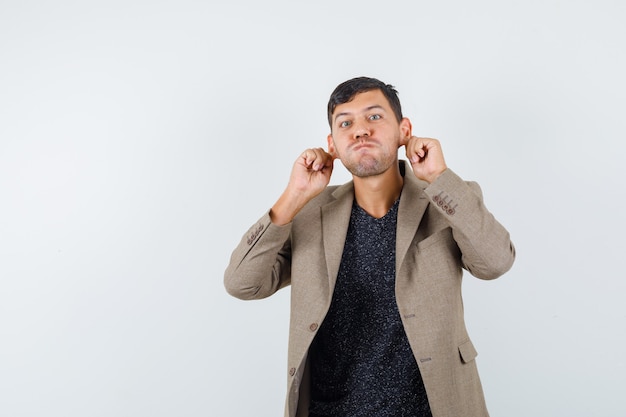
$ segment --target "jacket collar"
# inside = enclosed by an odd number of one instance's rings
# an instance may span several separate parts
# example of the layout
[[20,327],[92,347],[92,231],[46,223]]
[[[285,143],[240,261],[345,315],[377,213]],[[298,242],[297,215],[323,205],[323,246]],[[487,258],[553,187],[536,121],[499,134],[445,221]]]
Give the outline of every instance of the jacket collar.
[[[351,181],[338,187],[331,195],[336,199],[321,207],[323,241],[329,279],[332,288],[334,288],[342,256],[354,198],[354,185]],[[400,267],[417,231],[420,222],[429,201],[423,190],[429,184],[416,178],[411,169],[409,164],[402,160],[398,162],[404,178],[404,182],[398,211],[396,243],[396,274],[400,271]]]

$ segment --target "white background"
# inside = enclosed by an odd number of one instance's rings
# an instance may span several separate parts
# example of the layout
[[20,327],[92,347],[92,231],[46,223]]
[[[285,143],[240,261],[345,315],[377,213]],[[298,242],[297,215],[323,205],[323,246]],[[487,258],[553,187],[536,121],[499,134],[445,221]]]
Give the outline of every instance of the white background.
[[[464,285],[467,325],[479,352],[478,363],[492,417],[626,416],[626,337],[623,155],[626,150],[626,3],[620,0],[558,1],[276,1],[14,1],[0,1],[0,416],[36,416],[281,416],[287,380],[286,358],[289,291],[259,302],[242,302],[226,295],[221,280],[231,252],[248,227],[270,207],[286,184],[292,162],[305,147],[326,146],[326,101],[336,85],[352,76],[373,76],[396,86],[415,134],[440,138],[449,166],[464,178],[480,182],[489,208],[510,231],[519,255],[513,269],[498,281],[483,282],[467,276]],[[349,177],[339,162],[331,183],[343,183]]]

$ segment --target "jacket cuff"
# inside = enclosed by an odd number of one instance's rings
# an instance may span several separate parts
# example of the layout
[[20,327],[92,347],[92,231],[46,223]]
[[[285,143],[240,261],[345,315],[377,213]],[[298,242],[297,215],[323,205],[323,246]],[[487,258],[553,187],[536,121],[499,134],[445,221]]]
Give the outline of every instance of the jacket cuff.
[[269,210],[246,232],[246,241],[248,245],[252,245],[263,236],[266,239],[270,239],[279,241],[283,241],[287,239],[291,231],[291,223],[282,226],[273,224],[270,217]]
[[465,199],[468,193],[472,191],[466,182],[450,169],[448,168],[433,182],[427,187],[424,191],[434,205],[445,214],[449,216],[454,216],[458,209],[459,203]]

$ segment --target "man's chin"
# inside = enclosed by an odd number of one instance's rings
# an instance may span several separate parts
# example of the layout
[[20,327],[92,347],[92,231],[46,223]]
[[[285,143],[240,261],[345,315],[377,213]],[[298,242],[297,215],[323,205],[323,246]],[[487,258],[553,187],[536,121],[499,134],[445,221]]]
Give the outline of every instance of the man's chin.
[[374,176],[382,174],[386,170],[380,165],[379,161],[373,160],[368,161],[362,161],[358,164],[348,168],[352,175],[363,178]]

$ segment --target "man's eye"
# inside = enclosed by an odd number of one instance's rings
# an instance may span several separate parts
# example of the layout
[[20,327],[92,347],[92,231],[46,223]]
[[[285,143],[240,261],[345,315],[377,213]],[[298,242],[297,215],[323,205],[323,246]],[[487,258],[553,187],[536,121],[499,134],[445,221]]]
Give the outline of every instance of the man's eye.
[[350,126],[350,122],[348,121],[344,121],[340,122],[340,127],[344,127],[343,128]]
[[381,116],[378,114],[374,114],[369,117],[370,120],[377,120],[381,119]]

